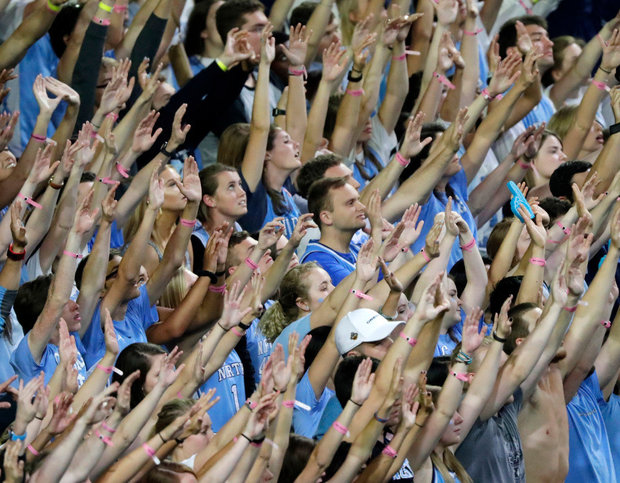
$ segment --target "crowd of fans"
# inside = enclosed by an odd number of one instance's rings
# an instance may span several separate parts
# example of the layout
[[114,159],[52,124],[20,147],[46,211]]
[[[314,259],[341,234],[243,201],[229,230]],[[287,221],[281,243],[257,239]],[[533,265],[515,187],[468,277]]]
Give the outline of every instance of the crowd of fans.
[[620,247],[620,12],[615,1],[531,0],[274,0],[0,0],[0,382],[1,479],[13,482],[327,482],[614,482],[620,479],[620,317],[617,313]]

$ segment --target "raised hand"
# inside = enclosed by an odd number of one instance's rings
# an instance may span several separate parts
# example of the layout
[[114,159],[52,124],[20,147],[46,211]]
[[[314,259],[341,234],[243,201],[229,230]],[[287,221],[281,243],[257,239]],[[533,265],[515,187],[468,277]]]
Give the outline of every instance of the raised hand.
[[519,54],[515,52],[512,52],[504,59],[498,65],[488,86],[489,94],[491,97],[495,97],[499,94],[501,94],[506,91],[509,87],[515,83],[521,74],[519,67],[521,64],[521,58]]
[[296,27],[290,26],[289,44],[288,49],[285,45],[281,45],[282,49],[289,61],[290,66],[296,67],[301,66],[304,64],[305,59],[308,46],[308,41],[312,32],[300,23],[298,23]]
[[605,71],[613,71],[616,67],[620,65],[620,31],[616,28],[613,32],[610,39],[608,41],[604,42],[600,36],[596,37],[599,39],[603,53],[600,68]]
[[114,397],[109,396],[110,393],[116,392],[119,386],[117,381],[106,388],[103,393],[96,396],[85,404],[89,404],[83,417],[87,425],[93,425],[98,423],[109,417],[113,412],[116,401]]
[[436,3],[432,1],[432,4],[435,8],[436,13],[438,21],[442,26],[447,26],[455,22],[458,12],[458,2],[455,0],[440,0]]
[[33,86],[33,92],[41,113],[50,117],[62,100],[61,97],[50,98],[47,94],[47,88],[45,80],[40,73],[35,79]]
[[529,53],[533,48],[533,43],[530,36],[527,31],[524,25],[521,21],[516,21],[515,27],[517,38],[517,46],[520,52],[525,55]]
[[162,132],[162,128],[158,128],[154,133],[153,129],[160,113],[152,109],[147,116],[141,120],[133,136],[132,149],[135,153],[140,153],[148,151]]
[[281,393],[285,392],[289,383],[294,364],[293,362],[294,356],[291,352],[286,361],[284,355],[284,350],[281,344],[276,344],[271,356],[272,360],[274,386],[275,390]]
[[117,391],[117,398],[116,403],[115,410],[123,416],[129,413],[131,409],[131,389],[133,384],[140,376],[140,370],[136,370],[127,376],[123,381],[119,387]]
[[150,102],[157,89],[161,83],[159,79],[160,74],[164,64],[160,62],[154,72],[149,76],[147,71],[148,69],[149,63],[148,59],[144,59],[140,65],[138,71],[138,81],[142,89],[141,97],[146,101]]
[[255,55],[248,41],[248,32],[239,30],[241,29],[235,27],[228,32],[223,54],[218,59],[225,64],[229,68],[235,67],[238,63],[246,60],[255,61]]
[[198,173],[198,166],[193,156],[189,156],[184,160],[183,179],[183,183],[175,179],[175,183],[183,195],[187,198],[189,202],[194,202],[198,203],[202,199],[202,195],[200,179]]
[[616,208],[613,214],[610,222],[611,238],[611,242],[615,248],[620,249],[620,209],[617,202],[616,204]]
[[242,320],[247,317],[251,317],[252,320],[261,316],[264,308],[262,302],[261,296],[265,282],[265,278],[258,269],[252,275],[250,281],[250,290],[245,295],[243,302],[243,307],[251,309],[249,312],[243,311],[243,316]]
[[260,62],[266,65],[270,65],[275,58],[275,39],[272,34],[273,30],[273,26],[270,22],[264,28],[261,37],[261,47]]
[[192,126],[188,124],[182,126],[182,119],[185,114],[187,108],[187,104],[183,103],[175,113],[172,128],[169,144],[175,149],[182,145],[185,141],[187,135]]
[[4,85],[9,81],[17,78],[17,75],[14,74],[14,68],[4,69],[0,72],[0,103],[2,103],[4,99],[9,93],[11,89],[9,88],[5,88]]
[[78,417],[79,413],[75,413],[71,414],[70,410],[73,402],[73,394],[66,392],[62,392],[53,400],[53,413],[47,429],[52,436],[55,436],[64,432],[74,421]]
[[337,81],[342,75],[347,66],[348,62],[347,52],[346,49],[342,48],[340,42],[332,42],[327,49],[323,50],[322,61],[323,65],[322,74],[322,79],[330,84]]
[[[0,394],[4,394],[4,393],[12,395],[13,400],[17,400],[19,394],[17,390],[10,385],[19,377],[15,375],[10,378],[4,382],[0,383]],[[2,402],[0,405],[0,409],[8,408],[12,405],[8,402]]]
[[25,458],[20,458],[20,454],[22,451],[22,443],[19,441],[12,441],[7,441],[3,459],[4,481],[11,483],[14,482],[21,482],[25,480],[24,470]]
[[178,368],[175,368],[175,364],[181,356],[183,352],[178,350],[178,347],[175,346],[173,350],[163,358],[160,361],[160,366],[158,376],[158,381],[157,383],[165,388],[169,387],[176,379],[185,366],[185,364],[181,364]]
[[18,252],[25,248],[27,244],[26,229],[23,223],[21,215],[22,211],[22,202],[18,200],[13,202],[10,208],[11,223],[10,227],[13,241],[13,248]]
[[370,239],[365,243],[364,243],[359,251],[356,266],[356,275],[359,280],[365,283],[372,279],[376,271],[377,259],[373,252],[374,243],[372,239]]
[[37,409],[35,395],[39,391],[44,389],[43,377],[44,375],[42,371],[39,376],[30,380],[25,386],[23,380],[20,380],[16,415],[15,420],[28,425],[35,417]]
[[366,358],[361,362],[356,371],[352,385],[351,396],[350,400],[360,408],[368,398],[374,384],[375,375],[372,371],[373,364],[371,358]]
[[274,245],[280,238],[284,232],[285,228],[281,216],[268,223],[260,230],[258,240],[258,249],[265,250]]
[[416,418],[420,405],[420,404],[417,400],[419,392],[417,385],[412,383],[407,386],[403,393],[401,400],[401,425],[405,430],[409,430],[413,428],[416,422]]
[[535,47],[530,49],[525,56],[518,81],[526,88],[532,85],[539,75],[539,71],[537,65],[537,60],[541,58],[543,54],[540,50]]
[[361,73],[363,69],[366,64],[368,57],[366,49],[374,45],[377,39],[377,33],[371,33],[366,36],[357,47],[353,51],[353,69]]
[[[20,116],[19,110],[12,113],[13,114],[4,113],[0,115],[0,151],[5,149],[9,144],[13,137],[14,131]],[[0,103],[1,101],[1,94],[0,96]]]
[[163,180],[159,177],[158,172],[159,170],[157,166],[152,172],[149,184],[149,189],[147,201],[149,208],[155,211],[159,210],[163,203],[164,199],[164,185]]
[[379,262],[384,279],[388,286],[392,292],[403,292],[404,288],[402,284],[395,275],[392,271],[390,271],[384,260],[381,258],[379,258]]
[[44,149],[39,148],[37,151],[33,167],[28,176],[28,182],[36,185],[47,180],[52,176],[59,164],[59,160],[51,164],[51,159],[55,146],[51,143],[46,145]]
[[94,187],[88,193],[83,199],[78,207],[75,215],[73,228],[76,233],[85,233],[91,230],[95,223],[100,208],[89,209],[92,202],[94,193]]
[[555,303],[563,307],[566,306],[568,292],[565,275],[564,274],[564,264],[556,274],[556,275],[552,283],[551,289],[553,298]]
[[421,131],[425,116],[425,112],[418,112],[415,116],[409,118],[403,142],[399,150],[400,154],[406,159],[410,159],[418,154],[433,140],[430,136],[421,141],[420,139],[421,135]]
[[536,213],[535,222],[530,218],[528,212],[523,206],[519,206],[519,212],[524,220],[527,230],[530,236],[531,240],[533,244],[539,247],[544,247],[546,242],[547,236],[547,232],[542,222],[542,216],[540,213]]
[[230,290],[226,289],[224,296],[224,305],[222,315],[218,323],[226,330],[236,326],[245,316],[249,314],[253,307],[242,308],[242,301],[246,291],[247,286],[242,289],[240,281],[236,281],[230,288]]
[[442,281],[444,274],[443,272],[438,274],[435,278],[425,289],[416,308],[414,316],[418,316],[423,320],[428,322],[434,319],[449,308],[449,302],[446,294],[444,290]]
[[115,181],[111,188],[106,195],[102,203],[102,218],[111,224],[114,220],[116,216],[116,210],[118,202],[115,198],[115,193],[117,189],[121,182]]
[[[294,354],[294,365],[293,372],[291,376],[292,380],[291,383],[296,384],[302,378],[304,374],[305,360],[305,352],[307,347],[311,341],[312,335],[306,335],[302,341],[298,346],[295,339],[295,345],[291,347],[291,340],[289,336],[289,354]],[[298,334],[295,331],[294,334]],[[290,349],[294,348],[294,351]]]
[[45,86],[48,91],[58,97],[65,101],[74,106],[79,106],[80,102],[80,97],[78,93],[73,89],[71,87],[52,77],[45,77]]
[[105,317],[104,318],[104,337],[106,349],[106,352],[110,354],[118,355],[119,351],[119,346],[115,330],[111,316],[109,311],[106,307],[104,310]]
[[313,213],[307,213],[300,216],[298,220],[294,230],[290,237],[289,242],[293,244],[293,246],[298,247],[301,241],[306,234],[308,229],[312,228],[316,228],[316,224],[313,221]]
[[475,307],[470,310],[463,324],[462,347],[463,352],[471,356],[478,348],[481,344],[485,336],[485,328],[483,325],[479,331],[480,321],[484,314],[480,307]]
[[246,436],[251,440],[258,439],[263,435],[267,428],[270,416],[276,409],[277,411],[276,400],[279,393],[274,393],[263,395],[257,405],[252,412],[247,422],[242,434]]
[[429,258],[437,258],[440,253],[440,244],[441,234],[443,230],[444,224],[444,220],[435,220],[434,225],[426,236],[425,243],[424,251]]
[[441,140],[445,140],[446,146],[455,152],[459,149],[464,133],[464,124],[469,118],[467,108],[464,108],[459,111],[455,120],[444,133]]
[[365,42],[368,36],[371,35],[370,25],[374,17],[373,13],[368,15],[368,16],[355,24],[354,29],[351,40],[351,49],[353,53],[360,50],[361,45]]

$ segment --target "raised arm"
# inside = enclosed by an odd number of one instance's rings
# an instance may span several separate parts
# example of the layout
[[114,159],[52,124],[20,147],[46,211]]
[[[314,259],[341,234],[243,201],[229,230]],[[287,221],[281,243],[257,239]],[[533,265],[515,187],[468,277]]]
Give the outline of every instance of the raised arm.
[[289,61],[288,78],[288,90],[286,124],[286,130],[294,141],[298,142],[301,146],[304,140],[307,123],[307,116],[306,101],[304,83],[304,77],[305,71],[304,62],[310,33],[305,26],[298,25],[290,29],[289,45],[288,48],[284,45],[281,46]]
[[255,92],[248,144],[242,161],[241,172],[250,190],[254,193],[262,177],[269,130],[270,130],[270,120],[268,90],[270,65],[275,57],[275,39],[272,35],[272,26],[268,25],[264,28],[261,38],[261,53]]
[[536,303],[538,299],[538,294],[544,280],[545,254],[545,245],[547,237],[546,230],[542,223],[542,217],[540,213],[536,213],[536,224],[531,220],[526,210],[521,206],[518,211],[525,222],[526,227],[531,239],[531,243],[529,248],[521,261],[520,268],[524,267],[523,279],[516,302],[518,304],[526,302]]

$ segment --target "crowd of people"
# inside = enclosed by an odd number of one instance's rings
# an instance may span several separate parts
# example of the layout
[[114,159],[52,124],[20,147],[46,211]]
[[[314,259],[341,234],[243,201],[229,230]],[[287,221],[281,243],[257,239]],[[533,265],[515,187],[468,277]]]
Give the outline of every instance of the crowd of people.
[[0,0],[0,382],[1,479],[12,482],[380,482],[614,482],[620,480],[620,314],[617,309],[620,249],[620,15],[615,1],[531,0],[269,0]]

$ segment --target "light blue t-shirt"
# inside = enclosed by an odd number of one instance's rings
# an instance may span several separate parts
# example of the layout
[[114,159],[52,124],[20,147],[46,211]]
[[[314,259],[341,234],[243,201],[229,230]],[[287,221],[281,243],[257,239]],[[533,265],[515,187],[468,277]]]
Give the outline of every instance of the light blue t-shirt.
[[361,246],[351,241],[349,253],[344,253],[338,252],[323,244],[316,240],[312,240],[306,245],[306,250],[301,259],[301,263],[313,261],[317,262],[330,276],[334,286],[338,285],[340,282],[355,270],[357,257]]
[[[448,184],[454,193],[452,205],[452,210],[458,213],[468,225],[475,239],[477,239],[477,224],[468,206],[467,181],[465,171],[462,169],[451,178]],[[447,193],[434,191],[430,195],[429,200],[422,206],[419,219],[425,221],[421,233],[412,247],[413,252],[417,253],[424,247],[427,234],[431,229],[434,223],[434,219],[437,214],[444,211],[448,201],[448,197]],[[447,268],[448,272],[455,263],[462,258],[462,251],[459,244],[454,242]]]
[[[254,379],[257,386],[260,382],[264,366],[271,354],[273,349],[272,343],[267,339],[258,326],[259,322],[259,319],[255,319],[245,334],[247,350],[250,356],[254,370]],[[272,300],[267,300],[264,305],[265,309],[267,309],[275,302]],[[287,345],[285,348],[285,353],[287,350]]]
[[295,433],[305,437],[312,438],[316,431],[325,408],[330,398],[336,393],[326,387],[319,400],[317,400],[313,389],[309,380],[308,372],[306,372],[296,388],[296,400],[310,407],[310,410],[301,409],[296,405],[293,412],[293,425]]
[[322,439],[322,438],[339,416],[343,410],[343,409],[338,399],[335,394],[328,400],[314,435],[314,439],[318,440]]
[[[146,330],[160,319],[155,305],[151,306],[146,285],[141,285],[140,290],[140,296],[132,300],[128,304],[124,321],[113,320],[119,346],[119,353],[131,344],[140,342],[147,343]],[[101,301],[96,307],[90,324],[83,337],[83,342],[86,349],[85,360],[89,368],[98,362],[105,354],[105,342],[104,335],[101,325]]]
[[310,332],[311,328],[310,322],[311,314],[308,314],[286,326],[275,340],[273,346],[275,347],[279,343],[284,347],[285,358],[288,358],[288,343],[289,337],[293,332],[297,332],[299,336],[298,345],[309,332]]
[[197,393],[199,397],[215,387],[216,391],[215,396],[221,399],[208,412],[212,422],[212,427],[214,432],[219,431],[237,412],[246,400],[244,380],[244,372],[243,365],[237,353],[233,350],[229,355],[223,365],[198,389]]
[[615,467],[606,428],[600,406],[605,403],[596,372],[595,371],[582,382],[577,393],[567,405],[567,409],[569,424],[569,471],[565,481],[569,483],[591,483],[596,482],[607,483],[616,481]]
[[601,406],[601,410],[608,435],[612,456],[614,462],[616,475],[620,474],[620,395],[612,394],[608,402]]
[[[31,333],[30,331],[21,340],[17,347],[11,356],[10,362],[17,375],[26,383],[33,378],[38,377],[42,370],[44,373],[44,383],[48,384],[56,368],[60,362],[60,357],[58,348],[55,344],[48,343],[44,350],[39,363],[35,361],[28,345],[28,338]],[[77,332],[70,333],[75,337],[77,352],[77,358],[74,366],[78,372],[78,386],[81,386],[85,381],[87,377],[86,365],[83,357],[85,350]]]
[[547,95],[543,94],[540,102],[532,109],[528,113],[522,120],[523,124],[527,128],[531,126],[538,125],[544,122],[548,122],[556,110],[553,103]]

